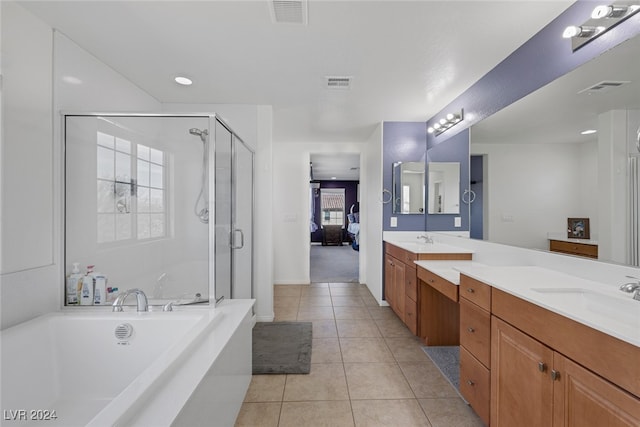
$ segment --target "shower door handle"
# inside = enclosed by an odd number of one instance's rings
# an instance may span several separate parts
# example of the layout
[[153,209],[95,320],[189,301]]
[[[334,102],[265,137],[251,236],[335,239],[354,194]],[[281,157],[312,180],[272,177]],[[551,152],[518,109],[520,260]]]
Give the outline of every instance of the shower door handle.
[[[244,234],[242,230],[243,229],[235,229],[231,231],[230,238],[230,247],[233,249],[240,249],[244,247]],[[235,244],[235,235],[238,231],[240,234],[240,244],[239,246]]]

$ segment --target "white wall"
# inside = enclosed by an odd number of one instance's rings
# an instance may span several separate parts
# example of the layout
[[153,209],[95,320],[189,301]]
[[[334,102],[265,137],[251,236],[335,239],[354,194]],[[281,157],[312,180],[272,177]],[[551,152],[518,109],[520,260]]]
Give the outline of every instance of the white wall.
[[[366,154],[365,161],[361,163],[361,182],[366,181],[366,189],[361,188],[361,209],[366,212],[366,220],[361,231],[361,237],[360,250],[366,249],[363,258],[361,255],[361,270],[366,270],[366,285],[379,304],[387,304],[382,300],[383,288],[383,242],[382,238],[383,222],[383,205],[381,201],[383,187],[382,142],[383,136],[381,123],[370,136],[366,143]],[[364,257],[364,266],[362,263]]]
[[309,284],[310,255],[309,204],[309,162],[311,153],[360,153],[360,195],[361,228],[359,257],[360,283],[365,283],[378,302],[382,304],[382,266],[383,254],[382,231],[382,204],[379,200],[382,196],[382,125],[379,125],[365,142],[336,144],[328,143],[274,143],[273,150],[273,239],[274,261],[274,284]]
[[56,276],[54,243],[59,234],[54,223],[54,180],[52,108],[52,33],[49,27],[13,2],[1,2],[2,80],[2,194],[1,216],[2,220],[1,284],[0,288],[2,305],[1,324],[3,328],[57,308],[59,303],[59,282],[53,281]]
[[158,111],[161,104],[61,34],[53,31],[50,27],[14,2],[2,2],[2,73],[3,77],[2,110],[3,133],[2,138],[2,284],[0,288],[2,304],[1,327],[5,328],[45,313],[59,309],[63,300],[63,291],[61,189],[61,129],[59,111],[96,111],[101,110]]
[[[273,147],[273,225],[274,281],[278,284],[308,284],[310,280],[310,251],[309,172],[310,154],[315,153],[360,153],[361,174],[360,179],[360,194],[367,194],[369,183],[362,166],[367,163],[367,145],[362,143],[274,143]],[[367,250],[363,241],[360,246],[360,281],[365,273],[363,257]],[[368,220],[361,197],[361,222],[365,224]]]
[[484,191],[485,202],[488,206],[488,228],[485,232],[489,241],[531,248],[548,249],[547,233],[552,232],[563,232],[566,228],[568,217],[590,217],[593,229],[597,230],[598,218],[598,205],[597,194],[593,190],[597,185],[597,152],[595,142],[581,144],[471,144],[472,154],[487,155],[488,161],[488,173]]
[[640,125],[637,111],[613,110],[600,115],[598,119],[598,169],[600,178],[596,187],[599,195],[598,213],[601,219],[601,224],[599,228],[599,258],[623,263],[628,262],[628,242],[630,233],[628,227],[629,200],[628,202],[629,188],[628,158],[633,146],[632,142],[635,137],[635,131]]

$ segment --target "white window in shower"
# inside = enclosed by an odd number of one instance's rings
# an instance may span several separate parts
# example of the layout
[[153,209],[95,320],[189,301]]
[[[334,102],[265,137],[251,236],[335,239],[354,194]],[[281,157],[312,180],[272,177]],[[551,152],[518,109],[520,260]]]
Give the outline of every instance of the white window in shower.
[[165,157],[163,152],[141,144],[136,144],[121,138],[97,131],[97,243],[119,242],[134,239],[138,240],[160,238],[166,236],[165,169]]
[[137,146],[137,238],[141,239],[160,238],[165,236],[165,217],[164,156],[162,151],[139,144]]

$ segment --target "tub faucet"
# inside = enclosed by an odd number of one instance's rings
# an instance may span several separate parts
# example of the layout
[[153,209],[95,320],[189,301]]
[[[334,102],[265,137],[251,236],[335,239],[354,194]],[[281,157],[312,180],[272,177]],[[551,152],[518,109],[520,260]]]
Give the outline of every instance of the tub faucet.
[[137,304],[137,312],[144,312],[148,311],[148,302],[147,298],[145,294],[142,290],[136,288],[134,289],[130,289],[120,293],[117,297],[113,304],[113,312],[123,312],[123,305],[127,297],[132,294],[136,294]]
[[424,239],[424,242],[427,243],[433,244],[434,243],[433,238],[426,234],[417,236],[417,240]]

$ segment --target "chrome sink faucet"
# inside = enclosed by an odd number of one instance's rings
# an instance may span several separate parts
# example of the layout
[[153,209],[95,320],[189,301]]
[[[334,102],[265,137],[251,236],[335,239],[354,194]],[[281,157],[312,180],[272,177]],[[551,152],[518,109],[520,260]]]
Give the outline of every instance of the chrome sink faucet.
[[148,311],[148,301],[146,295],[141,289],[133,288],[120,293],[117,297],[113,304],[113,312],[123,312],[123,305],[127,297],[132,294],[136,295],[137,305],[137,312],[144,312]]
[[632,276],[626,276],[629,278],[635,279],[638,281],[636,282],[629,282],[622,285],[621,285],[619,289],[625,292],[629,293],[634,292],[633,299],[636,300],[640,301],[640,279],[637,278]]
[[427,235],[428,234],[418,235],[417,238],[418,240],[423,239],[424,239],[424,242],[427,243],[433,244],[434,242],[431,236]]

